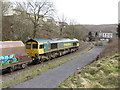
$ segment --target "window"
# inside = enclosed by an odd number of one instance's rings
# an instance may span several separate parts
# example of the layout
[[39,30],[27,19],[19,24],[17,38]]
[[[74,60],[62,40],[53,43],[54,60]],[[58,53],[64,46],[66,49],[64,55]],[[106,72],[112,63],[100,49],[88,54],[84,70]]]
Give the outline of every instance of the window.
[[51,45],[51,49],[56,49],[57,47],[57,43],[52,43]]
[[32,48],[34,49],[38,49],[38,44],[33,44]]
[[108,37],[108,33],[106,33],[106,37]]
[[26,47],[26,49],[31,49],[31,44],[27,44]]
[[110,35],[111,39],[112,37],[112,32]]
[[104,32],[102,37],[105,37],[105,33]]
[[73,46],[76,46],[78,44],[75,42],[74,41]]
[[40,49],[44,48],[44,45],[40,45],[39,48]]

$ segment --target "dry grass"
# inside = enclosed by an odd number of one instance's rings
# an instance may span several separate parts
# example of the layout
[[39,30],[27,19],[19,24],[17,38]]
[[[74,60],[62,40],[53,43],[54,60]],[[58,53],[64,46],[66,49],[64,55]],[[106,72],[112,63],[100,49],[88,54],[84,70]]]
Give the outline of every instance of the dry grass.
[[93,45],[98,46],[102,46],[103,45],[102,41],[96,41],[98,42],[93,42]]
[[118,38],[114,38],[112,39],[111,39],[109,43],[101,53],[99,56],[99,58],[109,57],[110,56],[116,53],[118,53]]
[[120,71],[120,66],[118,64],[120,61],[120,54],[118,54],[118,40],[119,39],[115,38],[114,39],[113,38],[105,48],[103,52],[100,54],[100,58],[103,58],[96,61],[77,71],[63,82],[58,86],[56,88],[85,88],[119,88],[119,84],[120,76],[119,77]]
[[108,58],[104,58],[100,60],[94,62],[89,65],[88,65],[77,71],[63,82],[58,86],[56,87],[59,88],[119,88],[119,84],[120,76],[119,77],[120,71],[120,66],[118,65],[120,57],[120,55],[118,54],[116,54]]

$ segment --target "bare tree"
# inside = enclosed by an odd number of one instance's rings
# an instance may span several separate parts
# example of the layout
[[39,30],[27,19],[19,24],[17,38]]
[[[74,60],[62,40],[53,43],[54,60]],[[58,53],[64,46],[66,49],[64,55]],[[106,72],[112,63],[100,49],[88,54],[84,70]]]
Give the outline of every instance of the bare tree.
[[[6,40],[6,39],[8,40],[7,38],[8,38],[8,35],[4,33],[8,33],[7,31],[10,31],[10,25],[7,24],[9,23],[9,20],[6,18],[7,16],[9,17],[8,15],[11,9],[12,9],[12,3],[11,2],[7,2],[6,0],[2,0],[2,1],[0,1],[0,23],[1,23],[0,29],[1,28],[1,33],[2,35],[0,35],[2,37],[3,40]],[[9,37],[11,36],[9,32]],[[10,41],[10,38],[9,38]],[[6,28],[6,30],[5,29]],[[6,31],[6,30],[8,30]],[[6,21],[6,22],[5,22]]]
[[48,2],[47,0],[42,0],[36,1],[38,0],[34,1],[36,0],[32,1],[33,0],[25,2],[20,2],[18,3],[17,1],[16,5],[17,7],[16,8],[26,12],[26,16],[27,15],[29,20],[32,21],[34,27],[32,28],[34,29],[33,32],[33,38],[37,37],[36,36],[36,35],[38,28],[40,28],[44,22],[44,18],[47,17],[52,16],[50,15],[54,13],[51,13],[54,11],[54,7],[52,2]]
[[25,13],[24,15],[24,11],[23,13],[22,10],[20,14],[20,10],[18,14],[17,10],[14,10],[16,14],[14,14],[13,19],[14,23],[13,21],[13,27],[14,35],[16,40],[20,40],[24,41],[29,38],[32,38],[33,28],[32,30],[33,25],[32,22],[27,19]]
[[10,9],[11,7],[12,9],[12,4],[9,2],[4,1],[0,1],[1,5],[2,15],[3,16],[7,14],[8,14],[8,13]]
[[76,20],[75,19],[71,19],[68,21],[70,21],[68,26],[67,27],[65,31],[66,34],[69,35],[69,38],[76,38],[80,40],[83,40],[85,38],[86,34],[86,30],[82,25],[78,24]]
[[75,33],[75,29],[76,21],[73,19],[71,19],[69,25],[70,25],[70,29],[72,33],[73,36]]
[[58,17],[60,28],[60,35],[62,35],[63,31],[63,29],[66,25],[66,21],[67,19],[63,14],[61,18]]

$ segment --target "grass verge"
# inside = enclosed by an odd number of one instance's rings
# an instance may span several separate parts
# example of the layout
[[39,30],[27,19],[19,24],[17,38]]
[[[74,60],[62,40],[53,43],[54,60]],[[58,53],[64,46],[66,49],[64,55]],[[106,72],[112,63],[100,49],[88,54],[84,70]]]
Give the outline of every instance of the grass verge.
[[120,55],[118,54],[114,54],[113,56],[106,58],[104,58],[100,60],[94,62],[89,65],[86,65],[88,66],[82,68],[82,69],[77,71],[72,75],[69,77],[63,82],[58,86],[56,87],[59,88],[119,88],[119,84],[120,76],[119,77],[120,71],[120,66],[118,64],[120,61]]
[[103,45],[102,41],[96,41],[91,43],[94,45],[97,46],[102,46]]
[[8,89],[10,85],[14,84],[18,84],[18,83],[26,81],[34,77],[35,76],[39,75],[43,72],[47,71],[61,65],[71,60],[72,60],[77,57],[82,55],[92,49],[93,48],[89,48],[84,51],[69,59],[64,60],[56,61],[52,63],[50,63],[46,62],[45,64],[41,66],[30,70],[30,71],[23,74],[22,74],[14,80],[8,82],[2,83],[2,86],[0,88],[4,87],[8,87]]

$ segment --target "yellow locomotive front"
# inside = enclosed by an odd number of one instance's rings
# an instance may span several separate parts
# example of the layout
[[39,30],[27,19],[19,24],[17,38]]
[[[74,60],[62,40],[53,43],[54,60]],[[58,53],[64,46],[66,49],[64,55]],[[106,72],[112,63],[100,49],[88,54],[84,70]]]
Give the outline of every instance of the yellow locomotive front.
[[39,55],[44,53],[44,48],[42,46],[44,45],[42,45],[36,41],[30,41],[32,40],[26,42],[26,51],[29,55],[31,57],[35,57],[33,58],[39,57]]
[[30,55],[28,56],[35,57],[35,54],[38,54],[38,43],[36,42],[27,42],[26,45],[26,52]]

